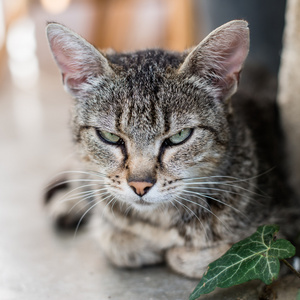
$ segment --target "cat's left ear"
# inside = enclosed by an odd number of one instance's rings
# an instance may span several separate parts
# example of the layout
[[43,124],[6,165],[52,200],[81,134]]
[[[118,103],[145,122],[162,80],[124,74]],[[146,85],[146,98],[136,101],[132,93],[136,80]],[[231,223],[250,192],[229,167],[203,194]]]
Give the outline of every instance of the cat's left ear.
[[182,74],[197,85],[206,89],[214,97],[223,100],[227,99],[236,92],[238,84],[240,72],[249,50],[249,33],[248,22],[241,20],[236,20],[227,23],[218,28],[211,33],[195,48],[188,55],[179,70],[179,74]]
[[63,25],[56,23],[51,23],[47,25],[46,31],[50,47],[55,60],[62,74],[63,82],[66,89],[74,96],[80,95],[81,92],[89,88],[95,78],[112,76],[114,73],[105,57],[93,46],[84,39]]

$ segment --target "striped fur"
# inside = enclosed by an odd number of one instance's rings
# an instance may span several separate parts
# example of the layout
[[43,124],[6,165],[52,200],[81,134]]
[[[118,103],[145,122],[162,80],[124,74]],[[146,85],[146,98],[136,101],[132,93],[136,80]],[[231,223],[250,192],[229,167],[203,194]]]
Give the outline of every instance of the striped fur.
[[[276,215],[284,205],[282,200],[290,197],[281,167],[280,132],[277,121],[275,98],[276,84],[262,72],[254,71],[244,77],[249,81],[242,84],[240,91],[236,93],[240,73],[248,52],[249,34],[246,21],[232,21],[214,31],[194,49],[181,53],[152,49],[128,53],[100,52],[83,39],[62,25],[53,23],[48,25],[47,32],[52,53],[62,73],[64,85],[74,99],[72,127],[74,142],[78,150],[82,175],[78,181],[70,181],[76,196],[66,198],[68,209],[54,205],[58,198],[51,193],[52,201],[47,201],[57,219],[66,216],[69,208],[86,199],[88,205],[82,208],[81,219],[74,213],[74,220],[81,222],[86,213],[95,208],[95,217],[99,222],[100,243],[106,255],[115,265],[123,267],[137,267],[166,261],[173,270],[192,277],[199,277],[208,263],[223,253],[232,244],[246,235],[260,224],[277,220]],[[170,138],[184,129],[190,129],[190,135],[179,145],[170,144]],[[142,196],[135,192],[129,182],[149,182],[147,192]],[[109,143],[100,136],[104,130],[121,138],[118,144]],[[255,79],[259,76],[261,85],[257,85]]]

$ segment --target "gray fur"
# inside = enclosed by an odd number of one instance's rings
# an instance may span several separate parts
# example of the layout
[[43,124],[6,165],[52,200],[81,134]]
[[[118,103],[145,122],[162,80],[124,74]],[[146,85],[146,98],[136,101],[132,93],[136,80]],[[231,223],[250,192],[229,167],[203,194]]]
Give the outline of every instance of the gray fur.
[[[90,194],[82,192],[90,201],[85,211],[94,207],[100,211],[94,215],[102,222],[99,228],[101,245],[105,254],[115,265],[123,267],[136,267],[166,261],[172,269],[187,276],[200,277],[208,263],[224,253],[229,246],[247,235],[259,225],[279,220],[278,213],[290,198],[290,192],[284,180],[284,174],[281,169],[280,130],[278,126],[274,94],[268,92],[276,90],[276,83],[262,72],[256,70],[246,73],[247,83],[242,82],[240,91],[231,98],[236,91],[242,66],[248,52],[249,34],[246,21],[232,21],[214,31],[194,49],[181,53],[152,49],[128,53],[100,52],[83,39],[62,25],[53,23],[48,25],[47,30],[50,45],[55,59],[62,72],[64,85],[74,98],[72,130],[81,163],[81,171],[88,172],[83,179],[99,179]],[[184,128],[194,129],[191,135],[183,144],[170,146],[166,141]],[[100,139],[97,130],[104,130],[119,136],[124,141],[119,145],[111,145]],[[143,197],[135,194],[128,182],[149,182],[153,185]],[[56,202],[58,198],[51,193],[52,201],[48,201],[56,218],[66,215],[69,208],[60,209]],[[68,204],[71,208],[79,199],[71,199]],[[258,75],[262,84],[257,86],[255,79]],[[73,216],[78,222],[78,214]]]

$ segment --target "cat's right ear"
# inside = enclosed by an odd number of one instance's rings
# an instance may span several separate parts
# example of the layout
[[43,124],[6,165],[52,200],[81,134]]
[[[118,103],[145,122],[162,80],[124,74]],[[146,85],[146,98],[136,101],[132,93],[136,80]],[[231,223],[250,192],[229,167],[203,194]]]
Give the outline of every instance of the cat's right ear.
[[93,46],[84,39],[63,25],[56,23],[49,23],[46,28],[46,31],[50,47],[54,58],[62,74],[63,81],[64,85],[68,92],[75,96],[83,90],[88,88],[95,78],[100,77],[110,77],[114,73],[105,57]]

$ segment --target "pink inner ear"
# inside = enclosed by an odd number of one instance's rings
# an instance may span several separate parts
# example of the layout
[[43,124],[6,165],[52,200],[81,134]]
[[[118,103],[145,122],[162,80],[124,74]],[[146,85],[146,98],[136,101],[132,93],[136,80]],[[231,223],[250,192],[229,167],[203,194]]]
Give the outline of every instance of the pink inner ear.
[[80,66],[78,63],[78,58],[77,58],[75,53],[70,49],[67,50],[60,46],[59,43],[55,44],[55,41],[52,45],[52,50],[56,61],[59,67],[63,77],[64,82],[66,78],[76,77],[79,78],[81,77],[80,74],[81,71]]
[[89,79],[101,76],[111,76],[113,73],[106,58],[95,48],[92,45],[72,31],[61,25],[52,23],[47,26],[47,34],[50,46],[51,49],[56,62],[62,74],[64,83],[67,89],[68,89],[72,92],[86,88],[82,83],[88,83]]
[[59,64],[62,75],[62,80],[64,85],[68,87],[70,89],[76,89],[81,83],[85,82],[86,78],[86,76],[79,76],[80,74],[79,70],[76,69],[74,64],[67,64],[65,60],[62,64],[62,60],[60,60]]
[[[90,49],[88,43],[76,36],[72,33],[68,32],[63,28],[54,26],[56,27],[50,27],[48,34],[49,41],[52,52],[56,62],[62,74],[64,84],[69,88],[76,88],[80,83],[85,82],[89,74],[93,73],[93,68],[97,67],[98,63],[96,55]],[[93,60],[88,64],[87,59]]]
[[216,97],[221,99],[225,99],[231,96],[236,90],[240,72],[242,68],[243,63],[247,56],[249,48],[249,31],[247,22],[238,20],[229,22],[218,28],[205,38],[186,58],[184,62],[179,69],[179,73],[189,76],[193,75],[193,81],[198,79],[203,85],[205,84],[209,86],[210,93]]
[[80,66],[75,63],[69,55],[67,56],[63,53],[59,52],[55,57],[60,68],[62,75],[63,83],[68,87],[72,89],[78,87],[81,83],[85,82],[87,78],[84,74],[80,68]]
[[223,75],[228,76],[234,75],[237,76],[240,72],[242,68],[243,63],[247,55],[248,51],[248,49],[242,46],[234,49],[231,49],[231,53],[227,56],[222,64],[224,69],[223,68],[224,72]]
[[64,76],[64,73],[63,76],[63,82],[66,86],[72,90],[80,89],[80,85],[88,80],[86,76],[84,76],[80,78],[75,78]]
[[[225,98],[231,96],[236,90],[238,83],[241,70],[248,53],[248,37],[242,36],[237,34],[233,35],[225,35],[211,45],[210,51],[213,53],[208,60],[208,65],[210,61],[213,66],[211,68],[215,70],[217,77],[214,85],[222,91],[220,96]],[[214,51],[211,50],[215,47]]]

